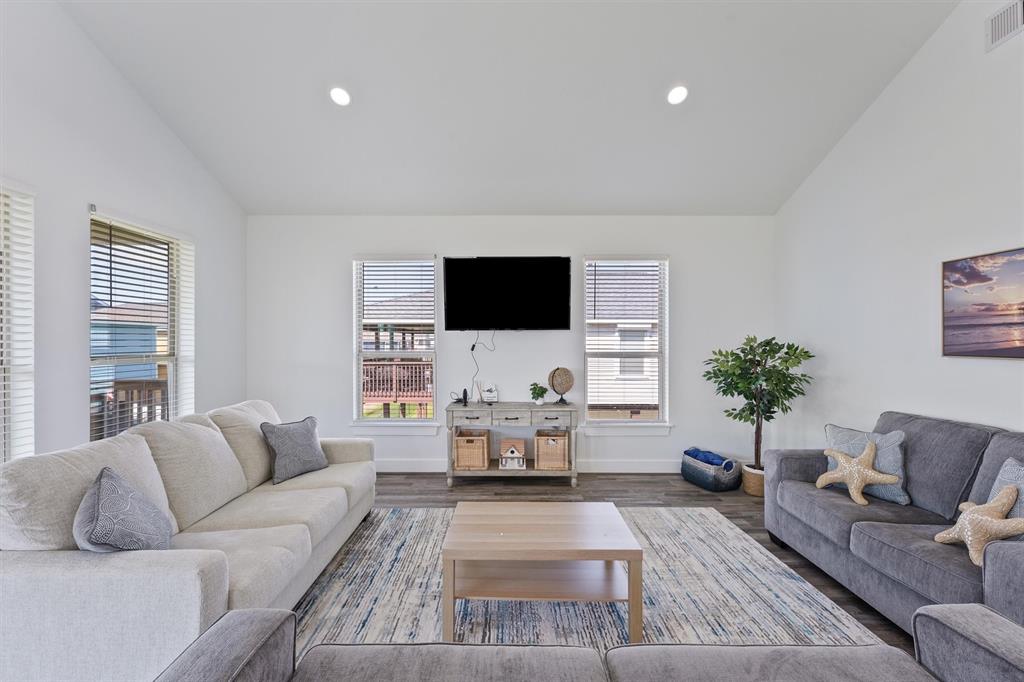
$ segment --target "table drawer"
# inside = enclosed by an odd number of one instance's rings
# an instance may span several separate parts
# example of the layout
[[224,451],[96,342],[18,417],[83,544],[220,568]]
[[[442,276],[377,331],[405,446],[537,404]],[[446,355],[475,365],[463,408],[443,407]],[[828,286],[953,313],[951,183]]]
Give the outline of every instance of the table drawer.
[[557,427],[570,427],[572,424],[572,412],[568,410],[560,411],[540,410],[532,411],[532,425],[536,426]]
[[531,411],[527,410],[495,410],[492,414],[492,424],[496,426],[504,425],[509,426],[527,426],[531,425]]
[[492,424],[491,410],[462,410],[453,413],[452,422],[454,426],[488,426]]

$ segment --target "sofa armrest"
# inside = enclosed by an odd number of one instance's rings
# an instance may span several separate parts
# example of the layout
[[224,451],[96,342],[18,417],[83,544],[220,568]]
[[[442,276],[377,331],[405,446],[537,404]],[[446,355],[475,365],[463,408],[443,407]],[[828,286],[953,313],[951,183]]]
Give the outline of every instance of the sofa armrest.
[[100,553],[74,551],[0,551],[0,677],[7,679],[152,679],[228,608],[228,568],[225,553],[214,550],[167,550]]
[[978,604],[943,604],[921,607],[912,618],[917,661],[942,682],[971,682],[979,680],[1024,680],[1024,627],[1012,622],[985,606]]
[[1024,625],[1024,541],[1007,540],[989,543],[985,548],[983,558],[984,603],[1016,623]]
[[321,438],[320,443],[329,464],[349,463],[353,462],[374,461],[374,443],[373,439],[357,438]]
[[814,482],[823,473],[827,470],[828,459],[821,449],[811,450],[767,450],[764,455],[766,487],[774,491],[782,481],[787,480]]
[[287,682],[294,672],[296,618],[291,611],[276,609],[242,609],[228,612],[179,655],[155,682],[187,682],[197,680],[232,682],[238,680],[259,680],[263,682]]

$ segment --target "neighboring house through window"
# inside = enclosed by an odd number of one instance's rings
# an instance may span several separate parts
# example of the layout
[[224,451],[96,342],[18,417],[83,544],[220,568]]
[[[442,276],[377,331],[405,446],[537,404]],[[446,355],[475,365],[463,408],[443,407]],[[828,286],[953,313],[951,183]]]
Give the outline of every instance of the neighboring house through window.
[[0,185],[0,462],[34,453],[34,308],[33,279],[34,201],[31,196]]
[[194,269],[195,251],[191,243],[139,228],[94,217],[91,222],[90,375],[90,440],[96,440],[115,435],[135,425],[156,420],[169,420],[193,411],[195,352],[194,316],[195,300]]
[[[629,348],[641,348],[648,331],[644,328],[639,329],[621,326],[618,331],[620,347],[624,349]],[[621,377],[634,376],[643,377],[645,370],[645,358],[633,356],[624,356],[619,359],[619,372]]]
[[425,420],[434,418],[435,402],[435,264],[433,259],[383,260],[363,259],[354,261],[354,281],[355,375],[358,380],[355,387],[355,419],[360,420]]
[[667,362],[667,261],[663,259],[587,259],[585,263],[585,328],[586,416],[588,421],[665,421],[667,394],[666,370]]

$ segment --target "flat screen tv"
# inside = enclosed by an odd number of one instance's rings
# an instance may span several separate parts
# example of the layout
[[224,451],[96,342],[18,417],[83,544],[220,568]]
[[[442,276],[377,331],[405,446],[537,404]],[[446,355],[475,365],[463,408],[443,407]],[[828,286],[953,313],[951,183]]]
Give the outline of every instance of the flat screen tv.
[[445,330],[568,330],[570,326],[570,305],[571,265],[569,257],[479,257],[475,258],[444,258]]

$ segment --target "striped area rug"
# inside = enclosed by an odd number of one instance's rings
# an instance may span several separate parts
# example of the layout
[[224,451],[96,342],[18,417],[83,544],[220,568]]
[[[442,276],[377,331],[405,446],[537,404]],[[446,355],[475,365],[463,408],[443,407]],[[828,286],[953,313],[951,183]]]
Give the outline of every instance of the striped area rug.
[[[620,510],[644,550],[644,641],[655,643],[753,644],[819,644],[852,645],[879,642],[873,634],[713,508],[624,508]],[[453,510],[428,508],[402,509],[375,509],[297,605],[299,652],[321,643],[384,643],[441,641],[441,544]],[[480,643],[533,643],[583,645],[602,650],[628,642],[626,606],[616,603],[457,601],[456,641]]]

